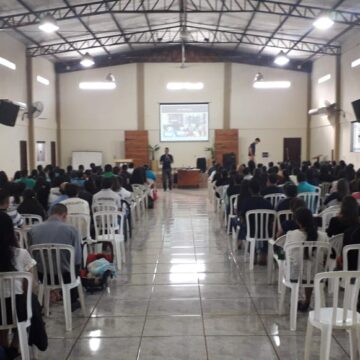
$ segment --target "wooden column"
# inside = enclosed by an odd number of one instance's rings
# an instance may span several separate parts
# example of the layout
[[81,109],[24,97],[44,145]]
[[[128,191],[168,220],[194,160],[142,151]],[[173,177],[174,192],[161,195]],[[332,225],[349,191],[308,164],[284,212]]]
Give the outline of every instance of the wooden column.
[[[334,157],[335,161],[339,161],[340,159],[340,125],[341,113],[340,111],[336,111],[334,117],[334,135],[335,139],[334,140]],[[341,56],[339,53],[336,57],[335,81],[335,100],[337,108],[341,108],[340,104],[341,100]]]
[[230,129],[230,116],[231,110],[230,112],[231,102],[231,92],[232,70],[232,64],[230,63],[225,63],[224,66],[224,98],[223,119],[223,129]]
[[[35,169],[35,150],[34,127],[34,119],[32,111],[28,111],[28,133],[29,155],[29,170]],[[27,108],[30,109],[32,108],[33,100],[33,60],[31,56],[27,54],[26,57],[26,78],[27,100]]]
[[57,127],[56,132],[56,139],[57,155],[56,164],[61,166],[61,120],[60,99],[60,82],[59,75],[57,72],[55,75],[55,109],[56,113],[55,114]]
[[137,129],[140,130],[145,130],[145,126],[144,103],[144,64],[142,63],[137,63],[137,117],[137,122],[138,120]]
[[134,165],[137,166],[142,166],[145,164],[149,164],[148,136],[148,131],[135,131],[129,130],[125,132],[125,158],[129,159],[133,159]]
[[236,162],[238,159],[238,129],[231,129],[225,130],[215,129],[215,158],[216,162],[222,164],[223,162],[223,154],[234,153],[236,157]]

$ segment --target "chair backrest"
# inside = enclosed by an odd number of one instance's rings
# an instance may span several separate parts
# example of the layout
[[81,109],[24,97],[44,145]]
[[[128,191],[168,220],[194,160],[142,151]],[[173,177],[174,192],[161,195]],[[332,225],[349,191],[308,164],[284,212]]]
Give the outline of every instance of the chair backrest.
[[72,225],[73,226],[78,230],[79,234],[81,240],[86,239],[90,239],[90,225],[91,221],[90,220],[90,216],[85,214],[69,214],[71,215],[67,215],[67,223]]
[[116,205],[115,201],[101,201],[97,202],[93,202],[92,207],[92,213],[95,214],[96,212],[109,211],[117,211],[118,209],[117,205]]
[[[360,281],[360,271],[332,271],[330,272],[320,273],[315,276],[314,286],[315,290],[315,307],[314,312],[315,321],[320,319],[320,314],[322,294],[321,283],[331,280],[333,285],[333,296],[327,299],[328,308],[330,304],[332,308],[331,314],[327,320],[334,326],[349,326],[359,324],[357,309],[357,305],[359,293]],[[343,301],[343,306],[341,309],[340,306],[341,300],[339,295],[343,290],[344,288]]]
[[17,271],[13,272],[6,272],[0,273],[0,330],[4,330],[14,328],[17,326],[16,297],[16,290],[17,284],[23,284],[24,280],[27,281],[27,286],[23,290],[26,295],[26,303],[27,317],[26,321],[29,323],[32,316],[31,300],[32,286],[32,274],[28,272],[20,272]]
[[281,235],[283,236],[279,236],[275,241],[274,245],[282,247],[284,247],[284,246],[286,239],[286,235]]
[[330,183],[332,182],[324,182],[319,185],[320,189],[320,195],[323,200],[325,197],[329,192],[332,184]]
[[319,210],[320,202],[320,194],[317,192],[304,192],[298,194],[298,197],[304,200],[307,206],[312,212],[313,214],[317,214]]
[[[343,269],[344,271],[348,271],[349,269],[349,264],[348,257],[350,254],[348,253],[352,253],[353,257],[356,253],[357,257],[357,269],[355,270],[359,270],[360,268],[360,244],[354,244],[350,245],[346,245],[343,249]],[[351,269],[354,270],[356,269]]]
[[330,244],[332,249],[334,250],[335,254],[336,257],[341,255],[341,253],[343,245],[343,233],[341,233],[330,238],[329,241]]
[[33,214],[22,214],[23,219],[24,218],[26,228],[27,227],[32,227],[32,226],[43,222],[43,220],[41,216]]
[[62,244],[42,244],[38,245],[34,245],[30,246],[29,251],[39,264],[38,269],[43,275],[43,282],[50,286],[58,285],[62,285],[63,283],[64,262],[66,261],[68,265],[67,273],[70,268],[70,276],[72,284],[76,280],[75,269],[75,251],[73,246]]
[[274,209],[279,203],[279,202],[286,198],[286,196],[282,193],[272,193],[274,194],[269,194],[264,196],[264,199],[269,201],[273,207]]
[[235,209],[237,209],[238,194],[234,194],[236,195],[231,195],[229,199],[230,210],[229,214],[231,215],[229,216],[234,216],[235,214]]
[[93,215],[94,219],[95,233],[95,239],[97,240],[101,239],[103,241],[113,241],[116,234],[123,236],[124,216],[123,212],[115,211],[110,212],[108,211],[101,211],[103,212],[98,212]]
[[292,219],[293,215],[292,211],[290,210],[282,210],[277,212],[277,228],[279,229],[281,228],[281,224],[283,221],[287,221]]
[[229,185],[223,185],[215,187],[215,192],[219,194],[221,200],[222,198],[222,201],[225,197],[226,193],[226,191]]
[[322,211],[318,216],[321,217],[322,221],[322,227],[321,225],[322,231],[324,231],[328,228],[331,218],[335,217],[339,212],[340,211],[340,207],[336,205],[332,206],[331,206]]
[[256,210],[246,211],[246,222],[247,238],[253,238],[260,241],[261,240],[266,241],[274,237],[275,233],[276,219],[276,211],[263,209]]
[[290,243],[284,245],[285,255],[285,270],[284,272],[285,278],[288,282],[293,281],[299,282],[302,286],[309,287],[313,287],[314,276],[318,273],[324,271],[328,262],[330,256],[331,250],[330,244],[328,242],[314,241],[306,241],[302,242]]

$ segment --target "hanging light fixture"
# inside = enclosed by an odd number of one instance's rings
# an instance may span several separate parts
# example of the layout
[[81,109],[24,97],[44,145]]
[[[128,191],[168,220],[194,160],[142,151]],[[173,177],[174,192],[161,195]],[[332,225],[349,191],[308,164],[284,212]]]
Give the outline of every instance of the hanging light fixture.
[[90,67],[94,65],[95,63],[95,62],[92,56],[88,53],[86,53],[82,58],[80,62],[80,64],[84,67]]
[[110,82],[114,82],[115,84],[115,78],[113,74],[112,73],[108,73],[106,77],[106,80]]
[[50,15],[46,15],[41,21],[39,26],[38,28],[43,31],[47,33],[53,33],[59,29],[59,27],[54,17]]
[[275,57],[274,62],[275,64],[280,66],[284,66],[289,63],[290,60],[288,56],[282,51],[280,51],[280,53]]
[[290,87],[292,82],[288,81],[264,81],[264,77],[262,73],[258,72],[255,76],[253,83],[253,87],[256,89],[286,89]]
[[314,27],[315,27],[320,30],[326,30],[333,26],[334,24],[334,22],[329,13],[327,13],[320,15],[313,23]]

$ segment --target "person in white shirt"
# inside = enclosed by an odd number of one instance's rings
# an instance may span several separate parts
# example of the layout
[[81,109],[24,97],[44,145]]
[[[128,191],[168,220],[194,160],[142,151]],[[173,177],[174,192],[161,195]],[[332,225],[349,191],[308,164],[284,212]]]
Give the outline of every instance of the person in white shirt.
[[78,197],[78,190],[79,190],[77,186],[73,184],[67,183],[65,189],[65,194],[69,197],[59,203],[63,204],[67,207],[68,215],[81,214],[90,215],[90,210],[88,202]]
[[114,202],[118,209],[121,209],[121,199],[119,195],[115,192],[112,190],[113,180],[112,178],[108,178],[104,177],[102,180],[102,188],[98,193],[94,194],[93,199],[93,206],[99,203],[110,202]]

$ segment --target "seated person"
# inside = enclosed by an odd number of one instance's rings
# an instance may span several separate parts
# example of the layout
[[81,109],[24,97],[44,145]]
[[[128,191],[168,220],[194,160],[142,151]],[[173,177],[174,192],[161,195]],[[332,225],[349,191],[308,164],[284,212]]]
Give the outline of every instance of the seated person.
[[228,188],[227,189],[226,193],[229,199],[232,195],[236,195],[240,194],[241,188],[242,177],[240,174],[236,173],[230,179],[230,183]]
[[350,190],[348,181],[345,179],[339,179],[337,183],[336,191],[333,192],[325,198],[324,205],[327,207],[338,205],[340,205],[344,197],[350,195]]
[[297,176],[297,183],[298,181],[297,189],[298,193],[311,192],[316,192],[316,187],[310,184],[306,179],[306,177],[304,173],[303,172],[299,172]]
[[104,168],[104,173],[101,175],[104,177],[108,177],[112,178],[114,175],[112,170],[113,170],[111,165],[110,164],[106,164]]
[[123,178],[125,186],[128,185],[130,185],[130,179],[131,175],[128,171],[128,165],[124,164],[123,164],[121,168],[121,170],[119,175]]
[[[286,234],[286,238],[284,246],[284,250],[288,245],[300,244],[306,241],[315,241],[328,242],[327,234],[318,231],[311,212],[308,208],[298,208],[294,214],[294,219],[299,229],[290,231]],[[300,261],[299,256],[304,256],[304,255],[294,251],[290,256],[290,280],[297,281],[299,274],[299,263]],[[305,300],[298,303],[298,310],[303,312],[308,310],[310,303],[312,292],[312,288],[305,288]],[[320,272],[322,268],[325,271],[323,262],[317,266]],[[317,274],[313,274],[314,277]]]
[[18,179],[14,181],[17,183],[23,183],[26,185],[26,189],[33,189],[35,185],[35,180],[29,177],[28,178],[28,174],[27,170],[22,170],[21,173],[21,177]]
[[[59,244],[70,245],[74,247],[75,255],[75,274],[79,274],[82,256],[81,243],[79,236],[79,233],[75,227],[66,223],[67,213],[67,207],[62,204],[55,204],[50,210],[50,215],[47,221],[37,225],[33,226],[29,233],[29,245],[50,244]],[[63,278],[65,283],[69,283],[71,281],[70,274],[70,268],[69,259],[65,257],[61,257],[61,265]],[[72,311],[80,307],[78,300],[78,294],[77,287],[71,290]],[[41,265],[41,259],[34,258],[38,264],[39,279],[43,280],[43,275]]]
[[144,165],[146,179],[149,184],[153,184],[156,180],[156,176],[154,172],[150,169],[148,165]]
[[[360,242],[360,225],[358,220],[358,223],[344,231],[343,246],[344,247],[348,245],[359,244]],[[348,254],[348,270],[351,271],[358,271],[358,253],[355,251],[350,251]],[[339,260],[338,263],[340,262]]]
[[93,204],[105,202],[113,202],[115,206],[119,209],[121,209],[121,199],[119,195],[111,189],[113,185],[113,181],[112,177],[103,177],[102,179],[101,186],[101,190],[95,194],[94,193],[93,200]]
[[[9,272],[16,271],[29,272],[35,274],[36,261],[30,255],[27,250],[19,248],[11,218],[6,214],[0,211],[0,245],[1,249],[0,256],[0,272]],[[45,351],[47,347],[47,335],[45,329],[45,325],[42,319],[41,308],[36,296],[32,293],[32,316],[29,331],[29,345],[36,345],[41,351]],[[20,322],[26,320],[26,306],[27,300],[23,289],[23,283],[19,280],[15,280],[16,307],[17,317]],[[7,329],[0,331],[0,345],[4,346],[6,351],[7,357],[13,359],[18,352],[17,336],[14,336],[11,344],[8,343],[9,338]],[[5,288],[6,303],[10,298],[10,289]],[[32,282],[36,284],[36,280]],[[12,318],[9,313],[9,318]]]
[[74,184],[68,183],[65,187],[65,194],[67,195],[67,199],[64,200],[59,202],[67,207],[67,211],[69,215],[80,214],[90,215],[90,210],[88,202],[78,197],[78,193],[79,187]]
[[46,217],[45,209],[44,211],[44,209],[40,203],[36,198],[35,192],[32,190],[28,189],[24,191],[23,195],[23,199],[22,203],[18,206],[18,209],[17,209],[20,214],[30,214],[42,216],[41,217],[44,221]]
[[277,184],[277,175],[274,173],[273,173],[268,176],[267,181],[266,187],[261,191],[261,195],[263,196],[271,194],[283,193],[283,192],[282,188],[278,187]]
[[[61,183],[58,189],[58,196],[50,203],[49,208],[50,209],[55,205],[67,199],[68,197],[65,192],[66,185],[69,184],[66,182],[62,182],[64,183]],[[57,192],[55,191],[52,195],[52,190],[54,189],[51,189],[50,192],[49,201],[53,198],[53,194]]]
[[276,211],[279,211],[290,210],[290,203],[292,199],[296,198],[297,194],[297,186],[290,183],[289,183],[284,186],[284,194],[286,195],[286,199],[281,200],[278,204],[276,208]]
[[93,195],[96,191],[96,188],[93,180],[91,179],[89,179],[84,182],[84,187],[80,190],[78,195],[80,199],[82,199],[88,202],[89,206],[90,210],[92,206],[93,197]]
[[356,200],[351,196],[345,196],[342,201],[340,210],[338,215],[332,218],[331,219],[328,227],[326,231],[329,237],[343,233],[349,228],[359,223],[359,206]]
[[24,219],[18,212],[15,208],[10,208],[10,194],[7,190],[3,189],[0,189],[0,212],[3,212],[10,216],[11,219],[15,228],[19,228],[23,226],[25,221],[24,220]]
[[[242,223],[240,231],[242,235],[241,239],[245,239],[246,233],[246,221],[245,217],[247,212],[251,210],[256,210],[265,209],[272,210],[273,208],[270,202],[264,199],[260,194],[260,187],[258,182],[254,179],[249,181],[249,188],[251,196],[243,200],[241,205],[239,214],[241,219],[241,223]],[[259,256],[258,265],[265,265],[267,258],[267,242],[258,241],[256,242],[257,248],[257,252]],[[251,226],[252,229],[255,226]]]

